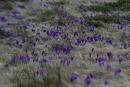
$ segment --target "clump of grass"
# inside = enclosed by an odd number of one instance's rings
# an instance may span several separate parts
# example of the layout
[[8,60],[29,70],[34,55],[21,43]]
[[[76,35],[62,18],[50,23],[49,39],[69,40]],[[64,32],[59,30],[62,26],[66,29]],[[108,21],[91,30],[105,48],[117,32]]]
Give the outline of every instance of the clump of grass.
[[24,2],[28,2],[30,0],[13,0],[15,1],[11,0],[0,0],[0,5],[1,3],[0,8],[0,10],[9,10],[13,9],[13,2],[16,1]]
[[119,24],[123,21],[130,21],[130,16],[129,15],[125,16],[115,16],[101,15],[95,15],[97,16],[85,17],[84,16],[85,22],[86,20],[88,24],[91,25],[95,25],[95,27],[103,26],[103,23],[110,23],[108,24],[113,23],[119,23]]
[[69,3],[69,1],[67,0],[56,0],[58,1],[50,2],[48,3],[51,5],[53,5],[58,6],[56,5],[60,6],[58,5],[64,5]]
[[63,18],[58,18],[58,19],[50,22],[51,25],[56,25],[61,26],[61,27],[66,25],[70,23],[69,22],[67,19]]
[[115,16],[117,17],[107,16],[103,15],[105,16],[103,16],[97,15],[93,17],[92,17],[87,18],[92,21],[92,20],[105,22],[105,23],[118,22],[119,22],[119,17]]
[[2,0],[0,1],[1,7],[0,5],[0,10],[7,9],[5,10],[9,10],[13,9],[13,5],[12,5],[11,1],[7,0]]
[[110,16],[102,15],[104,16],[100,15],[102,16],[98,15],[97,16],[91,17],[90,16],[90,20],[103,21],[101,22],[108,23],[119,23],[124,20],[125,20],[129,21],[130,19],[130,17],[128,16]]
[[55,14],[52,10],[44,10],[46,11],[42,11],[40,14],[39,16],[38,14],[38,16],[40,20],[40,21],[44,22],[52,20],[52,16],[53,18]]
[[52,7],[50,8],[52,9],[41,12],[41,17],[39,18],[43,20],[40,20],[44,22],[48,21],[48,24],[49,22],[52,26],[53,25],[66,26],[64,25],[71,23],[69,22],[71,21],[64,17],[71,16],[71,14],[67,12],[64,8],[61,7],[61,5],[68,3],[68,0],[57,0],[59,1],[51,2],[47,3]]
[[41,10],[41,11],[37,17],[39,18],[37,19],[36,20],[40,22],[45,22],[51,25],[53,25],[66,26],[64,25],[71,23],[69,22],[71,21],[66,18],[64,17],[69,16],[71,15],[63,8],[61,8],[61,4],[65,4],[69,1],[65,0],[61,0],[53,2],[48,2],[48,6],[49,4],[51,8],[49,9],[43,10],[45,11]]
[[67,4],[67,0],[60,0],[59,3],[62,4]]
[[[118,5],[119,9],[122,10],[129,11],[130,5],[130,1],[128,0],[120,0],[114,5]],[[118,8],[117,9],[118,11]]]
[[62,26],[66,26],[65,25],[67,22],[67,20],[61,19],[58,20],[58,25]]
[[30,0],[15,0],[17,1],[24,2],[28,2]]
[[4,30],[0,30],[0,38],[7,38],[12,36],[11,32]]
[[4,33],[6,32],[4,30],[0,30],[0,36],[3,32]]
[[[55,61],[47,64],[38,65],[40,64],[30,63],[18,66],[12,69],[10,73],[11,75],[9,77],[10,82],[13,84],[13,87],[64,87],[62,80],[65,79],[65,73],[62,71],[65,70],[61,65],[57,64],[56,63]],[[38,76],[37,70],[41,67],[43,70],[43,74],[39,74]]]
[[103,26],[103,23],[100,21],[91,20],[89,21],[88,22],[89,25],[95,25],[93,26],[97,27]]
[[41,86],[40,81],[38,85],[36,81],[35,69],[36,71],[36,66],[37,65],[33,66],[30,64],[26,65],[23,65],[15,68],[11,71],[12,77],[9,77],[10,81],[13,85],[13,87],[40,87]]
[[125,11],[129,11],[130,5],[130,1],[128,0],[119,0],[116,2],[106,3],[103,5],[99,5],[101,6],[97,5],[87,6],[81,5],[80,8],[82,10],[89,10],[99,12],[107,13],[111,11],[116,11],[120,10]]

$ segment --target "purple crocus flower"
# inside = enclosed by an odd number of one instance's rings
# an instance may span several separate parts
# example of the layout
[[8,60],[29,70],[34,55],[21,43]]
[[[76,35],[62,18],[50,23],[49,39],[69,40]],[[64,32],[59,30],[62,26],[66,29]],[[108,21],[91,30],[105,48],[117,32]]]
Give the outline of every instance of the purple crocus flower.
[[65,64],[65,63],[67,59],[66,57],[62,57],[60,60],[60,64]]
[[33,40],[29,40],[29,44],[31,45],[35,42]]
[[124,44],[124,48],[127,49],[130,47],[129,44]]
[[81,39],[77,39],[75,45],[80,45],[82,43]]
[[109,80],[105,80],[104,83],[104,85],[108,85],[109,84]]
[[93,37],[94,41],[102,40],[100,39],[102,38],[100,34],[94,34]]
[[25,64],[31,59],[29,57],[25,58],[27,57],[24,58],[20,61],[24,64]]
[[105,61],[106,60],[102,57],[97,57],[96,60],[97,61],[99,65],[104,65]]
[[52,46],[52,51],[58,54],[61,52],[61,46],[55,45],[56,46]]
[[79,23],[82,24],[83,24],[83,18],[81,16],[79,19]]
[[130,68],[130,63],[128,63],[128,68]]
[[0,17],[0,22],[6,22],[7,20],[5,17],[1,16]]
[[33,49],[31,52],[32,55],[36,56],[37,55],[35,51]]
[[47,31],[47,35],[55,37],[56,36],[60,35],[62,33],[60,31],[56,30],[49,30],[51,31]]
[[112,45],[112,39],[108,38],[107,37],[106,42],[111,45]]
[[73,73],[70,78],[70,80],[71,82],[77,80],[78,76],[78,75]]
[[120,68],[116,68],[114,72],[115,75],[119,75],[121,73],[121,69]]
[[40,53],[42,53],[42,55],[46,52],[44,50]]
[[47,35],[51,35],[52,34],[51,31],[47,31],[47,33],[46,31]]
[[92,42],[93,41],[93,37],[92,36],[88,36],[87,39],[88,42]]
[[33,32],[37,31],[33,28],[32,31]]
[[22,17],[17,15],[12,18],[18,19],[21,19]]
[[109,58],[113,58],[113,52],[109,51],[111,52],[107,52],[108,59]]
[[17,46],[19,45],[19,41],[17,39],[15,42],[16,47]]
[[84,84],[90,85],[92,83],[92,79],[91,75],[87,75],[84,81],[86,83]]
[[126,26],[130,29],[130,25]]
[[95,28],[94,25],[92,25],[89,27],[89,31],[92,32],[93,32]]
[[121,55],[118,55],[117,59],[118,57],[118,61],[120,64],[123,60],[123,57]]
[[41,63],[46,63],[47,61],[47,59],[45,58],[40,58],[39,61]]
[[67,46],[64,46],[61,48],[64,53],[69,53],[71,49]]
[[26,54],[26,56],[19,55],[19,60],[24,64],[25,64],[30,61],[30,59],[29,54]]
[[21,16],[18,15],[16,11],[12,11],[8,13],[8,17],[9,16],[16,19],[21,19]]

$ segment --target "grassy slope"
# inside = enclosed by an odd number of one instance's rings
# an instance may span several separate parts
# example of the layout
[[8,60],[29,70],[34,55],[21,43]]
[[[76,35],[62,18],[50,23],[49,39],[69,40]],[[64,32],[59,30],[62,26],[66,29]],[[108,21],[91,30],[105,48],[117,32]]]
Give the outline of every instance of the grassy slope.
[[[86,74],[87,73],[92,72],[94,75],[94,79],[95,77],[93,84],[89,87],[103,87],[103,83],[104,79],[110,79],[110,87],[129,87],[130,83],[129,84],[130,79],[129,78],[129,74],[130,70],[126,70],[128,69],[124,68],[123,71],[119,77],[114,77],[113,79],[113,72],[107,72],[102,68],[98,66],[97,65],[96,63],[91,60],[89,60],[88,55],[88,51],[91,50],[87,48],[91,46],[96,48],[97,52],[105,53],[105,52],[113,50],[116,54],[123,53],[127,50],[123,49],[119,49],[114,46],[104,45],[100,44],[94,44],[96,43],[91,44],[87,43],[85,46],[81,47],[77,47],[73,52],[75,55],[77,60],[75,60],[73,64],[75,65],[75,61],[77,65],[77,67],[75,67],[77,72],[80,76],[80,77],[77,82],[71,83],[67,81],[63,83],[67,86],[65,87],[85,87],[83,83],[83,80]],[[104,26],[110,29],[107,30],[106,28],[97,28],[96,31],[103,35],[105,37],[109,37],[115,39],[119,38],[119,35],[123,32],[129,33],[130,32],[129,30],[123,31],[124,30],[116,31],[116,29],[114,33],[112,30],[112,27],[107,25],[108,26]],[[12,53],[9,51],[9,53],[7,51],[8,51],[9,46],[7,45],[6,47],[5,43],[0,43],[1,47],[0,48],[0,53],[2,53],[1,56],[1,62],[2,62],[6,61],[2,59],[6,58],[7,54],[8,53],[8,54]],[[114,65],[112,66],[121,66],[123,67],[127,66],[127,62],[128,64],[130,61],[128,60],[126,60],[122,63],[124,64],[119,65],[117,61],[116,60],[116,56],[115,59],[110,63]],[[32,64],[27,64],[27,65],[15,67],[17,73],[19,71],[19,67],[24,67],[26,69],[31,66],[35,66]],[[2,81],[7,78],[2,79],[4,78],[1,76],[5,73],[2,73],[0,77],[1,80],[0,83]],[[81,65],[83,65],[83,68],[76,68],[80,66]],[[77,0],[74,5],[79,4]],[[74,16],[76,13],[78,11],[75,11],[77,9],[73,10],[75,13]],[[71,10],[69,9],[67,10],[69,11]],[[79,17],[79,13],[77,13],[78,15]],[[111,21],[112,20],[108,21],[111,22]],[[3,52],[7,52],[7,53],[5,53]],[[79,65],[77,64],[78,62],[79,64]],[[99,47],[97,46],[100,45]],[[67,7],[65,8],[67,9]],[[119,42],[118,44],[120,44]],[[42,43],[41,45],[43,45]],[[4,72],[6,72],[5,70]],[[119,46],[120,48],[120,45]],[[36,66],[37,68],[37,65]]]

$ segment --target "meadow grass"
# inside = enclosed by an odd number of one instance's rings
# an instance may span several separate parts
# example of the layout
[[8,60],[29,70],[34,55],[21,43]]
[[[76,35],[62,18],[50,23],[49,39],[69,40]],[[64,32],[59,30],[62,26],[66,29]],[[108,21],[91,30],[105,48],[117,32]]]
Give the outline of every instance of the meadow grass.
[[[18,35],[10,37],[5,37],[1,39],[0,48],[0,70],[3,72],[0,72],[0,84],[4,84],[8,87],[104,87],[108,86],[109,87],[129,87],[130,83],[129,82],[130,70],[128,64],[130,63],[129,59],[129,55],[124,54],[130,51],[122,46],[128,43],[129,34],[130,30],[126,29],[122,30],[123,29],[112,28],[111,23],[119,23],[125,20],[129,21],[130,19],[129,15],[121,16],[113,15],[115,16],[101,15],[97,15],[90,17],[86,17],[80,13],[83,18],[83,24],[75,22],[72,24],[72,20],[68,18],[63,17],[62,15],[69,17],[78,18],[71,14],[65,9],[58,8],[58,6],[67,5],[72,5],[66,0],[61,0],[57,3],[61,4],[56,4],[57,2],[47,4],[52,8],[48,10],[46,7],[45,9],[39,8],[40,12],[36,13],[36,14],[30,11],[29,13],[25,13],[21,21],[14,19],[9,19],[9,22],[15,22],[19,24],[16,26],[9,27],[10,31],[7,32],[18,31]],[[90,9],[94,11],[101,11],[105,13],[109,11],[115,6],[114,9],[117,9],[118,4],[122,6],[121,10],[124,9],[128,10],[128,8],[123,5],[130,2],[126,0],[121,0],[113,3],[105,3],[104,6],[90,6],[89,10]],[[75,43],[78,38],[82,39],[86,39],[86,36],[92,36],[97,34],[101,35],[103,37],[102,41],[98,41],[86,42],[86,44],[77,46]],[[28,26],[24,28],[18,26],[23,23],[25,18],[32,17],[33,15],[34,19]],[[92,74],[92,82],[89,86],[85,83],[85,79],[88,74]],[[97,54],[102,55],[101,57],[105,60],[104,64],[100,65],[96,58]],[[123,55],[123,62],[119,63],[117,55]],[[113,52],[114,55],[112,59],[108,58],[107,52]],[[116,76],[115,71],[118,67],[122,70],[120,74]],[[95,25],[94,28],[95,30],[93,32],[89,30],[91,25]],[[0,35],[7,34],[5,30],[0,30]],[[112,40],[112,44],[106,42],[107,37]],[[77,78],[72,81],[71,78],[73,74],[77,76]],[[105,86],[104,83],[105,79],[111,81]],[[54,31],[44,37],[42,37],[50,31],[50,29]],[[68,51],[67,46],[71,49],[68,53],[63,51]],[[74,32],[78,32],[78,36],[74,36]],[[56,36],[58,30],[62,33]],[[66,40],[60,37],[66,35]],[[52,46],[58,46],[55,50]],[[108,64],[112,65],[108,70]],[[24,36],[25,42],[22,42]],[[126,39],[118,40],[121,38],[125,38]],[[60,19],[55,19],[56,16]],[[92,52],[92,48],[95,50]],[[77,21],[82,20],[81,18]],[[59,49],[61,52],[58,53]],[[82,31],[85,30],[85,32]],[[26,21],[25,24],[26,26]],[[73,58],[74,55],[74,60]]]

